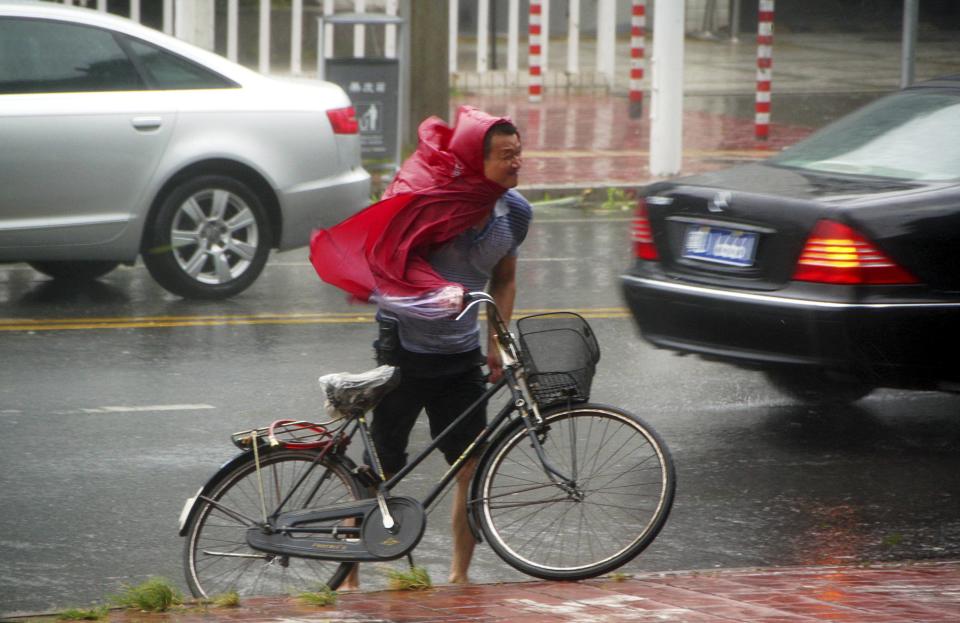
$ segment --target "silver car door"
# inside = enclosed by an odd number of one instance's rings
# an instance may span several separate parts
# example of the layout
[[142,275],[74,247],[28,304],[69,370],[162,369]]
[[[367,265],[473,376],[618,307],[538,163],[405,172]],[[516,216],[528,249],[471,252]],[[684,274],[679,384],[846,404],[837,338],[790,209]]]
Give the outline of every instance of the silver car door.
[[[176,114],[171,99],[164,93],[146,91],[119,45],[108,31],[78,25],[36,20],[0,20],[0,129],[0,254],[0,258],[17,259],[16,249],[104,244],[118,237],[136,215],[147,208],[144,193],[172,131]],[[130,259],[130,249],[115,258]]]

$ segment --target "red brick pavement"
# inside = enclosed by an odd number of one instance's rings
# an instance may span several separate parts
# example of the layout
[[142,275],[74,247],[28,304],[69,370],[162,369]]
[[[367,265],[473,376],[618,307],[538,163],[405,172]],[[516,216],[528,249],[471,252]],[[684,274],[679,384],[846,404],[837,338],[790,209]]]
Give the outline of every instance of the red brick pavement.
[[[636,119],[629,119],[627,98],[593,94],[552,95],[539,104],[529,104],[523,96],[493,95],[462,96],[453,100],[452,105],[469,104],[477,106],[493,114],[510,116],[520,128],[524,146],[525,160],[521,178],[521,187],[590,187],[616,185],[643,185],[652,180],[649,170],[649,147],[650,125],[648,116]],[[714,170],[739,162],[761,159],[809,135],[812,128],[773,123],[768,141],[759,141],[753,138],[753,120],[728,115],[689,111],[684,114],[683,129],[684,155],[681,174]]]
[[441,587],[419,592],[363,592],[342,594],[335,605],[324,607],[308,606],[292,598],[262,598],[246,600],[237,608],[188,608],[165,614],[113,612],[110,623],[280,623],[333,621],[418,623],[423,622],[510,622],[593,623],[627,621],[650,621],[696,623],[828,621],[890,623],[960,621],[960,561],[918,563],[658,573],[639,575],[624,580],[600,579],[576,583],[536,582]]

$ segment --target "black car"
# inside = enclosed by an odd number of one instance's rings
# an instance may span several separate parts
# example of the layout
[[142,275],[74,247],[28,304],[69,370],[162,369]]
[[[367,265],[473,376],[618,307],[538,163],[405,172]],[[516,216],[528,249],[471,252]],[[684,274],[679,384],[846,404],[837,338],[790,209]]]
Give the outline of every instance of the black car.
[[776,156],[762,162],[650,185],[639,202],[633,232],[635,263],[622,278],[624,294],[644,338],[659,347],[761,369],[777,387],[798,398],[816,402],[856,400],[878,386],[960,392],[960,75],[919,84],[878,100],[836,122]]

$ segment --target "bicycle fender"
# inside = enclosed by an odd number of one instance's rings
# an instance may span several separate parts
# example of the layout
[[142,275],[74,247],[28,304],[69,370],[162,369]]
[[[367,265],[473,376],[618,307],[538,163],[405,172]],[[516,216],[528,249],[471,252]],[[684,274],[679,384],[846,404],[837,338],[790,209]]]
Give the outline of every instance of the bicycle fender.
[[227,474],[235,469],[239,464],[252,459],[253,453],[248,450],[236,455],[224,463],[193,496],[186,501],[180,515],[179,530],[178,534],[182,537],[186,536],[187,528],[191,523],[199,507],[197,501],[203,496],[209,494],[212,490]]
[[[223,464],[192,497],[186,501],[181,512],[178,533],[181,537],[186,536],[187,530],[199,508],[198,500],[207,495],[231,472],[244,462],[253,460],[253,450],[247,450],[236,455]],[[355,467],[354,463],[346,454],[342,454],[337,457],[351,472]]]

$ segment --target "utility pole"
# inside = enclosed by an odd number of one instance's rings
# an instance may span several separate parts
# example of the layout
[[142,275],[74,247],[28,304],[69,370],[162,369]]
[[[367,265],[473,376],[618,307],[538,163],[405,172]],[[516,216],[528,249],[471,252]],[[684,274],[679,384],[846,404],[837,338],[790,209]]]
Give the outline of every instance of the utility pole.
[[407,0],[401,4],[409,35],[406,39],[410,48],[408,56],[409,84],[409,105],[403,140],[404,154],[410,153],[417,143],[417,129],[421,121],[433,114],[449,122],[448,10],[449,0]]

